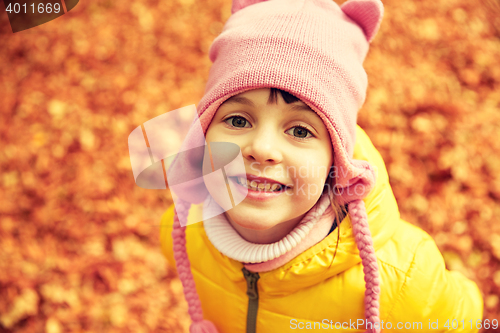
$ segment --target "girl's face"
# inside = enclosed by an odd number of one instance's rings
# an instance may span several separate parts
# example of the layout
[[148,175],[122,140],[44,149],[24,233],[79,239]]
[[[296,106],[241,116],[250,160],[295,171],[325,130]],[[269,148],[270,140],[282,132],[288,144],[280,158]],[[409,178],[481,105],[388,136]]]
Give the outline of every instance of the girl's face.
[[[287,235],[320,198],[330,167],[333,162],[333,153],[330,138],[327,130],[319,116],[300,100],[289,104],[284,101],[280,93],[276,94],[277,100],[272,101],[269,88],[248,91],[234,96],[222,104],[217,111],[206,133],[206,142],[229,142],[237,144],[241,150],[245,165],[247,184],[237,175],[227,174],[229,181],[244,191],[243,187],[247,187],[248,193],[245,199],[234,208],[225,213],[233,227],[247,240],[257,243],[269,243],[277,241]],[[216,202],[225,189],[206,187]],[[203,163],[211,163],[206,155]]]

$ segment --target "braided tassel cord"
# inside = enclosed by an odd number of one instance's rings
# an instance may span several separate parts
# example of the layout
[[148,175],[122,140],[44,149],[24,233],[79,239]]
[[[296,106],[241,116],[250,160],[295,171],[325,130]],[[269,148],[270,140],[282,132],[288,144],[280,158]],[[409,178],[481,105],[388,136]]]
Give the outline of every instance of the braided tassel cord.
[[174,257],[179,277],[183,287],[183,291],[189,308],[188,312],[193,322],[190,327],[190,333],[219,333],[212,322],[203,319],[203,317],[200,300],[196,290],[195,283],[191,272],[189,259],[187,255],[186,244],[185,228],[180,225],[179,218],[186,221],[189,210],[191,204],[187,202],[179,200],[176,206],[176,212],[174,216],[174,221],[172,234]]
[[365,304],[365,314],[366,320],[372,324],[374,328],[370,328],[365,332],[370,333],[378,333],[381,331],[380,327],[379,308],[380,286],[380,280],[378,270],[377,258],[376,258],[371,235],[368,225],[367,215],[364,202],[358,199],[349,203],[349,213],[351,217],[353,231],[362,262],[364,274],[365,286],[366,289],[364,302]]

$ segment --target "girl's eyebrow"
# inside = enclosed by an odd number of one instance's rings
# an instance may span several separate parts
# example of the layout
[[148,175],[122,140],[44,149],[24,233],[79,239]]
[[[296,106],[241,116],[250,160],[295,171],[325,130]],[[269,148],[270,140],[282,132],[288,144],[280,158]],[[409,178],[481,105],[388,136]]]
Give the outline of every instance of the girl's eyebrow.
[[292,105],[289,110],[294,111],[307,111],[314,112],[308,105],[304,104],[300,104],[292,103]]
[[237,103],[247,105],[255,108],[255,104],[249,99],[244,97],[238,96],[234,96],[228,99],[224,102],[221,104],[232,103]]

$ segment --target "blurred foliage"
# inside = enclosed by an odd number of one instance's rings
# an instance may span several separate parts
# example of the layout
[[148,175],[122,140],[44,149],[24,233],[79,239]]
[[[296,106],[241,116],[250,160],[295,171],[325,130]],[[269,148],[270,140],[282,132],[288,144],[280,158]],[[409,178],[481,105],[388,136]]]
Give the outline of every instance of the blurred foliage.
[[[172,201],[167,192],[140,189],[135,185],[128,157],[127,135],[141,123],[165,112],[200,101],[210,65],[206,52],[230,14],[231,1],[196,2],[192,0],[96,1],[81,1],[71,12],[47,24],[13,35],[4,12],[0,19],[0,332],[184,332],[188,324],[187,309],[179,282],[161,254],[158,237],[160,216]],[[450,269],[459,270],[478,283],[485,299],[485,318],[500,319],[500,204],[500,25],[500,4],[497,0],[385,1],[385,18],[365,63],[370,83],[366,102],[358,119],[384,157],[403,218],[423,228],[434,237]]]

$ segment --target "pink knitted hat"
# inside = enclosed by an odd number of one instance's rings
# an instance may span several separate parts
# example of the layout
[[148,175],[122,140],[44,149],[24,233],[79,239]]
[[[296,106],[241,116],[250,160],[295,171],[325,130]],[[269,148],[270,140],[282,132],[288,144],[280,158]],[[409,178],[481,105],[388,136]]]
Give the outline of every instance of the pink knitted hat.
[[[198,114],[203,133],[207,130],[219,106],[230,97],[252,89],[271,87],[286,91],[299,98],[318,114],[328,129],[333,147],[337,200],[342,204],[348,203],[354,234],[364,268],[366,285],[365,300],[365,315],[367,320],[373,323],[379,322],[378,296],[380,292],[377,262],[369,229],[363,199],[375,185],[376,177],[374,168],[367,162],[353,159],[357,114],[365,99],[368,79],[362,65],[370,43],[378,31],[383,14],[383,6],[380,0],[349,0],[339,7],[333,0],[233,0],[232,13],[222,32],[214,41],[209,52],[212,65],[204,96],[198,106]],[[174,255],[193,322],[190,332],[217,332],[213,324],[203,319],[200,302],[195,288],[185,247],[185,229],[180,227],[179,219],[185,221],[191,203],[201,202],[209,193],[202,184],[191,183],[199,193],[198,200],[177,201],[173,233]],[[198,161],[177,158],[170,170],[171,174],[183,178],[183,174],[199,173]],[[188,134],[187,142],[201,139]]]

